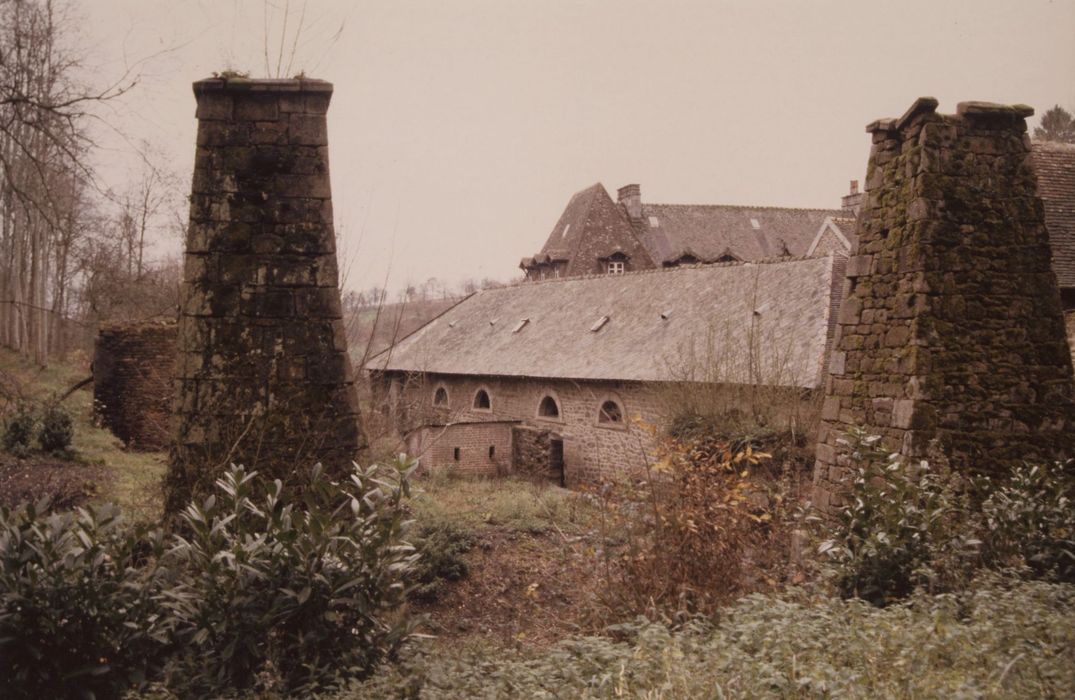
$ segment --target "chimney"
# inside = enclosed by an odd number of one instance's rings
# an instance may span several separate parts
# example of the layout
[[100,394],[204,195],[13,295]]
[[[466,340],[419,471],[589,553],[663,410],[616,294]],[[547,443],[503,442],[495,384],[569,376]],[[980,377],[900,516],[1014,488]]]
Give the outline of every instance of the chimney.
[[640,185],[636,184],[628,184],[618,189],[618,202],[623,205],[630,219],[636,221],[642,219],[642,207],[640,191]]
[[865,195],[859,191],[859,180],[850,180],[849,194],[842,197],[842,209],[845,216],[852,217],[856,217],[861,207]]

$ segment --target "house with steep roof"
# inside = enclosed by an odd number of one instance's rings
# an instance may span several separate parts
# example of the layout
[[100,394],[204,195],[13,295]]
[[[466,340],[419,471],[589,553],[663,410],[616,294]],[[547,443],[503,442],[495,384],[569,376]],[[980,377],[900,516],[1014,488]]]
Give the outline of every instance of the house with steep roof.
[[407,441],[409,452],[429,467],[472,473],[551,472],[563,483],[592,482],[644,466],[654,438],[644,425],[666,427],[678,388],[705,384],[732,387],[763,385],[798,393],[821,387],[843,281],[844,257],[825,257],[692,266],[545,280],[474,293],[367,363],[366,368]]
[[850,193],[843,198],[841,209],[805,209],[731,205],[688,205],[643,203],[639,184],[629,184],[619,189],[615,203],[600,183],[574,194],[540,252],[519,262],[528,281],[586,274],[609,274],[682,265],[753,261],[784,257],[812,257],[836,253],[847,256],[854,241],[854,217],[862,198],[857,181],[852,181]]
[[1038,180],[1038,193],[1044,205],[1045,219],[1052,251],[1053,265],[1061,295],[1062,304],[1066,311],[1075,311],[1075,145],[1058,142],[1037,141],[1032,144],[1032,159]]

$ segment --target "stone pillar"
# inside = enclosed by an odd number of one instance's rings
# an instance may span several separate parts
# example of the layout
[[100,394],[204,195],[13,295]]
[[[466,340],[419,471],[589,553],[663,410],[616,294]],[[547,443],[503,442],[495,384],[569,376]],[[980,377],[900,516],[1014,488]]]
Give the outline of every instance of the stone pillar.
[[956,470],[1003,475],[1008,466],[1027,460],[1047,460],[1075,454],[1072,364],[1066,345],[1060,300],[1030,154],[1024,118],[1034,113],[1029,107],[960,102],[956,115],[939,115],[933,98],[920,98],[902,118],[879,120],[866,127],[874,140],[867,170],[866,198],[858,225],[858,252],[848,260],[844,296],[830,363],[814,472],[815,501],[823,510],[841,487],[846,471],[836,440],[856,424],[883,436],[888,448],[909,457],[924,457],[932,444],[949,457]]
[[242,464],[286,483],[307,474],[312,465],[321,461],[329,473],[345,474],[364,445],[341,312],[329,176],[326,115],[333,87],[327,82],[307,79],[253,80],[227,78],[194,82],[199,124],[179,316],[175,439],[166,486],[166,509],[174,514],[192,494],[205,490],[229,463]]

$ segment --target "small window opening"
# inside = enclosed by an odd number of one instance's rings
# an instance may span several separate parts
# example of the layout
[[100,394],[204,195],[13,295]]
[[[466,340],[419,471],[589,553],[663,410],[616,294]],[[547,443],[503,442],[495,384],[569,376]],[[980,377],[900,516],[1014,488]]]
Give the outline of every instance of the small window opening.
[[660,318],[663,320],[668,320],[672,314],[672,310],[668,309],[660,313]]
[[545,396],[539,404],[538,415],[545,418],[559,418],[560,414],[560,411],[555,399],[550,396]]
[[480,389],[475,395],[473,405],[474,409],[487,410],[491,409],[491,402],[489,394],[484,389]]
[[489,460],[493,460],[495,457],[495,446],[491,445],[490,445],[488,449]]
[[453,458],[456,462],[460,460],[461,451],[459,447],[455,447],[453,450]]
[[621,261],[609,261],[607,271],[609,275],[622,274],[625,272],[625,263]]
[[752,228],[756,230],[760,229],[760,225],[759,221],[755,218],[751,218],[750,221]]
[[435,406],[447,406],[449,401],[448,393],[444,387],[438,387],[435,392],[433,402]]
[[520,320],[511,333],[517,333],[520,331],[529,323],[530,319],[529,318],[525,318]]
[[598,419],[600,423],[614,423],[618,424],[623,422],[623,415],[621,407],[615,401],[607,400],[601,406]]
[[607,324],[609,320],[609,316],[605,315],[598,319],[590,329],[591,332],[596,332],[598,331]]

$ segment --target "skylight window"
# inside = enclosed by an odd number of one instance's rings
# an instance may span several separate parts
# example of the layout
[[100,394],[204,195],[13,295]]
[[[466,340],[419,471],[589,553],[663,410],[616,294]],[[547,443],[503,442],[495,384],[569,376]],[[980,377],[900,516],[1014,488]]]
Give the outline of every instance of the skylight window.
[[760,224],[758,220],[754,218],[751,218],[750,221],[752,228],[756,230],[760,229]]
[[528,318],[524,318],[519,321],[512,331],[513,334],[519,332],[529,323],[530,319]]
[[489,321],[489,323],[492,327],[493,326],[500,320],[498,318],[494,318]]
[[671,308],[660,313],[660,316],[662,320],[668,320],[672,313],[672,312]]
[[649,224],[651,228],[657,228],[659,224],[657,217],[653,216],[648,217]]
[[561,236],[562,238],[566,238],[571,225],[570,223],[566,225],[562,231]]
[[607,324],[610,319],[609,316],[605,315],[598,319],[590,329],[591,332],[596,332],[600,330]]

